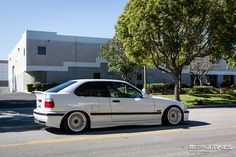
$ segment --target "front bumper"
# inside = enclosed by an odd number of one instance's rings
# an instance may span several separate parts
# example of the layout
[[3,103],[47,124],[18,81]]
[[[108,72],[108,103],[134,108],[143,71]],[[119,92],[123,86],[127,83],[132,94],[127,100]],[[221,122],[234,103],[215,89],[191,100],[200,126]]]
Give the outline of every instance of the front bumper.
[[189,110],[185,110],[184,113],[184,121],[188,121],[189,119]]
[[33,111],[34,119],[35,119],[35,123],[47,126],[52,127],[60,128],[60,126],[62,119],[64,115],[64,113],[58,112],[50,112],[40,111],[36,109]]

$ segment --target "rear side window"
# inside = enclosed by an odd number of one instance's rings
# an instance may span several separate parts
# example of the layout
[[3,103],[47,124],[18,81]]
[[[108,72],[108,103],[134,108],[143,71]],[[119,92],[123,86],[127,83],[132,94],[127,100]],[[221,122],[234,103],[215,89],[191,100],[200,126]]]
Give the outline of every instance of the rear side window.
[[56,93],[71,85],[77,82],[75,81],[69,81],[67,82],[66,82],[57,86],[50,89],[45,92],[47,92]]
[[74,93],[78,96],[84,96],[101,97],[110,97],[110,95],[109,91],[103,82],[89,82],[85,83],[81,85],[76,89]]

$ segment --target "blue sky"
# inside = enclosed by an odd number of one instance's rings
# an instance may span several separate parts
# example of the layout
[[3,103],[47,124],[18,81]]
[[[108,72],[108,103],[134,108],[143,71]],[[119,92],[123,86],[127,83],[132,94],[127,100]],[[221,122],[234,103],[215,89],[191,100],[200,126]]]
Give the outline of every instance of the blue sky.
[[14,47],[21,37],[25,30],[31,30],[52,31],[62,35],[90,36],[95,37],[105,37],[112,38],[115,32],[114,27],[118,17],[122,12],[125,5],[128,0],[1,0],[0,3],[0,59],[7,59],[8,55]]

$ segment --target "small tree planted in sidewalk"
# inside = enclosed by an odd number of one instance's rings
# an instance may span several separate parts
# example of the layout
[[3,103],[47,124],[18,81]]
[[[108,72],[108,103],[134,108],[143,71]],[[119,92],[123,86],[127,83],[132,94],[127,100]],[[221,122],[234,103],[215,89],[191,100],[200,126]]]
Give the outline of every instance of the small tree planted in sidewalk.
[[138,64],[153,64],[156,68],[171,74],[175,82],[175,99],[180,100],[181,77],[181,73],[184,67],[189,65],[197,56],[204,57],[210,55],[218,58],[235,52],[236,31],[235,22],[236,16],[235,12],[236,0],[230,0],[225,1],[221,0],[129,0],[118,20],[116,27],[116,34],[119,39],[124,45],[126,55],[134,62]]
[[114,38],[109,41],[101,46],[100,50],[99,55],[101,58],[106,60],[108,65],[109,71],[112,71],[117,73],[120,74],[123,79],[123,80],[127,81],[131,80],[132,76],[136,74],[137,74],[138,67],[136,63],[130,61],[127,57],[125,53],[125,50],[122,43],[118,39]]

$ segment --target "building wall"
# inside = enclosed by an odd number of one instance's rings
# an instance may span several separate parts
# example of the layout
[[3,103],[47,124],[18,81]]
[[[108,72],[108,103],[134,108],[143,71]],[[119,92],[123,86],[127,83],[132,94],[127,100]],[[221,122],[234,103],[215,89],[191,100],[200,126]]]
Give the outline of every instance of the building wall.
[[0,87],[4,86],[5,87],[9,86],[8,85],[8,61],[6,60],[0,60]]
[[[102,38],[80,37],[75,36],[71,36],[57,35],[57,33],[53,32],[30,31],[26,31],[9,56],[9,83],[11,91],[27,91],[27,86],[25,85],[37,82],[52,83],[59,83],[69,80],[67,79],[88,78],[94,78],[93,73],[100,73],[100,78],[105,78],[107,73],[107,65],[106,67],[105,62],[98,57],[98,53],[100,45],[106,42],[109,39]],[[38,47],[46,47],[46,54],[41,56],[38,52]]]
[[9,91],[8,84],[8,61],[6,60],[0,60],[0,93],[4,93]]
[[[98,57],[98,53],[100,45],[108,41],[110,39],[102,38],[97,38],[59,35],[55,32],[29,31],[26,31],[9,56],[9,83],[10,91],[27,91],[26,85],[37,82],[50,83],[61,83],[71,79],[94,78],[94,73],[100,73],[100,78],[115,79],[122,79],[119,75],[108,71],[106,62]],[[236,76],[236,68],[227,71],[227,63],[224,61],[220,61],[216,64],[214,64],[213,68],[209,71],[209,75],[217,75],[217,85],[221,85],[224,80],[224,75],[232,75]],[[174,84],[174,80],[171,75],[155,69],[147,69],[147,83],[163,83]],[[184,68],[182,75],[182,83],[190,87],[192,83],[190,74],[188,68]],[[134,84],[138,85],[143,84],[143,70],[142,67],[139,71],[139,80],[133,77],[131,81]],[[38,52],[38,47],[42,47],[46,48],[46,54],[41,56]],[[234,81],[236,84],[236,77],[234,77]]]
[[22,36],[22,37],[10,54],[9,53],[8,60],[8,72],[9,84],[9,88],[11,92],[16,91],[24,91],[24,79],[23,74],[26,70],[26,57],[27,53],[26,42],[26,31]]

